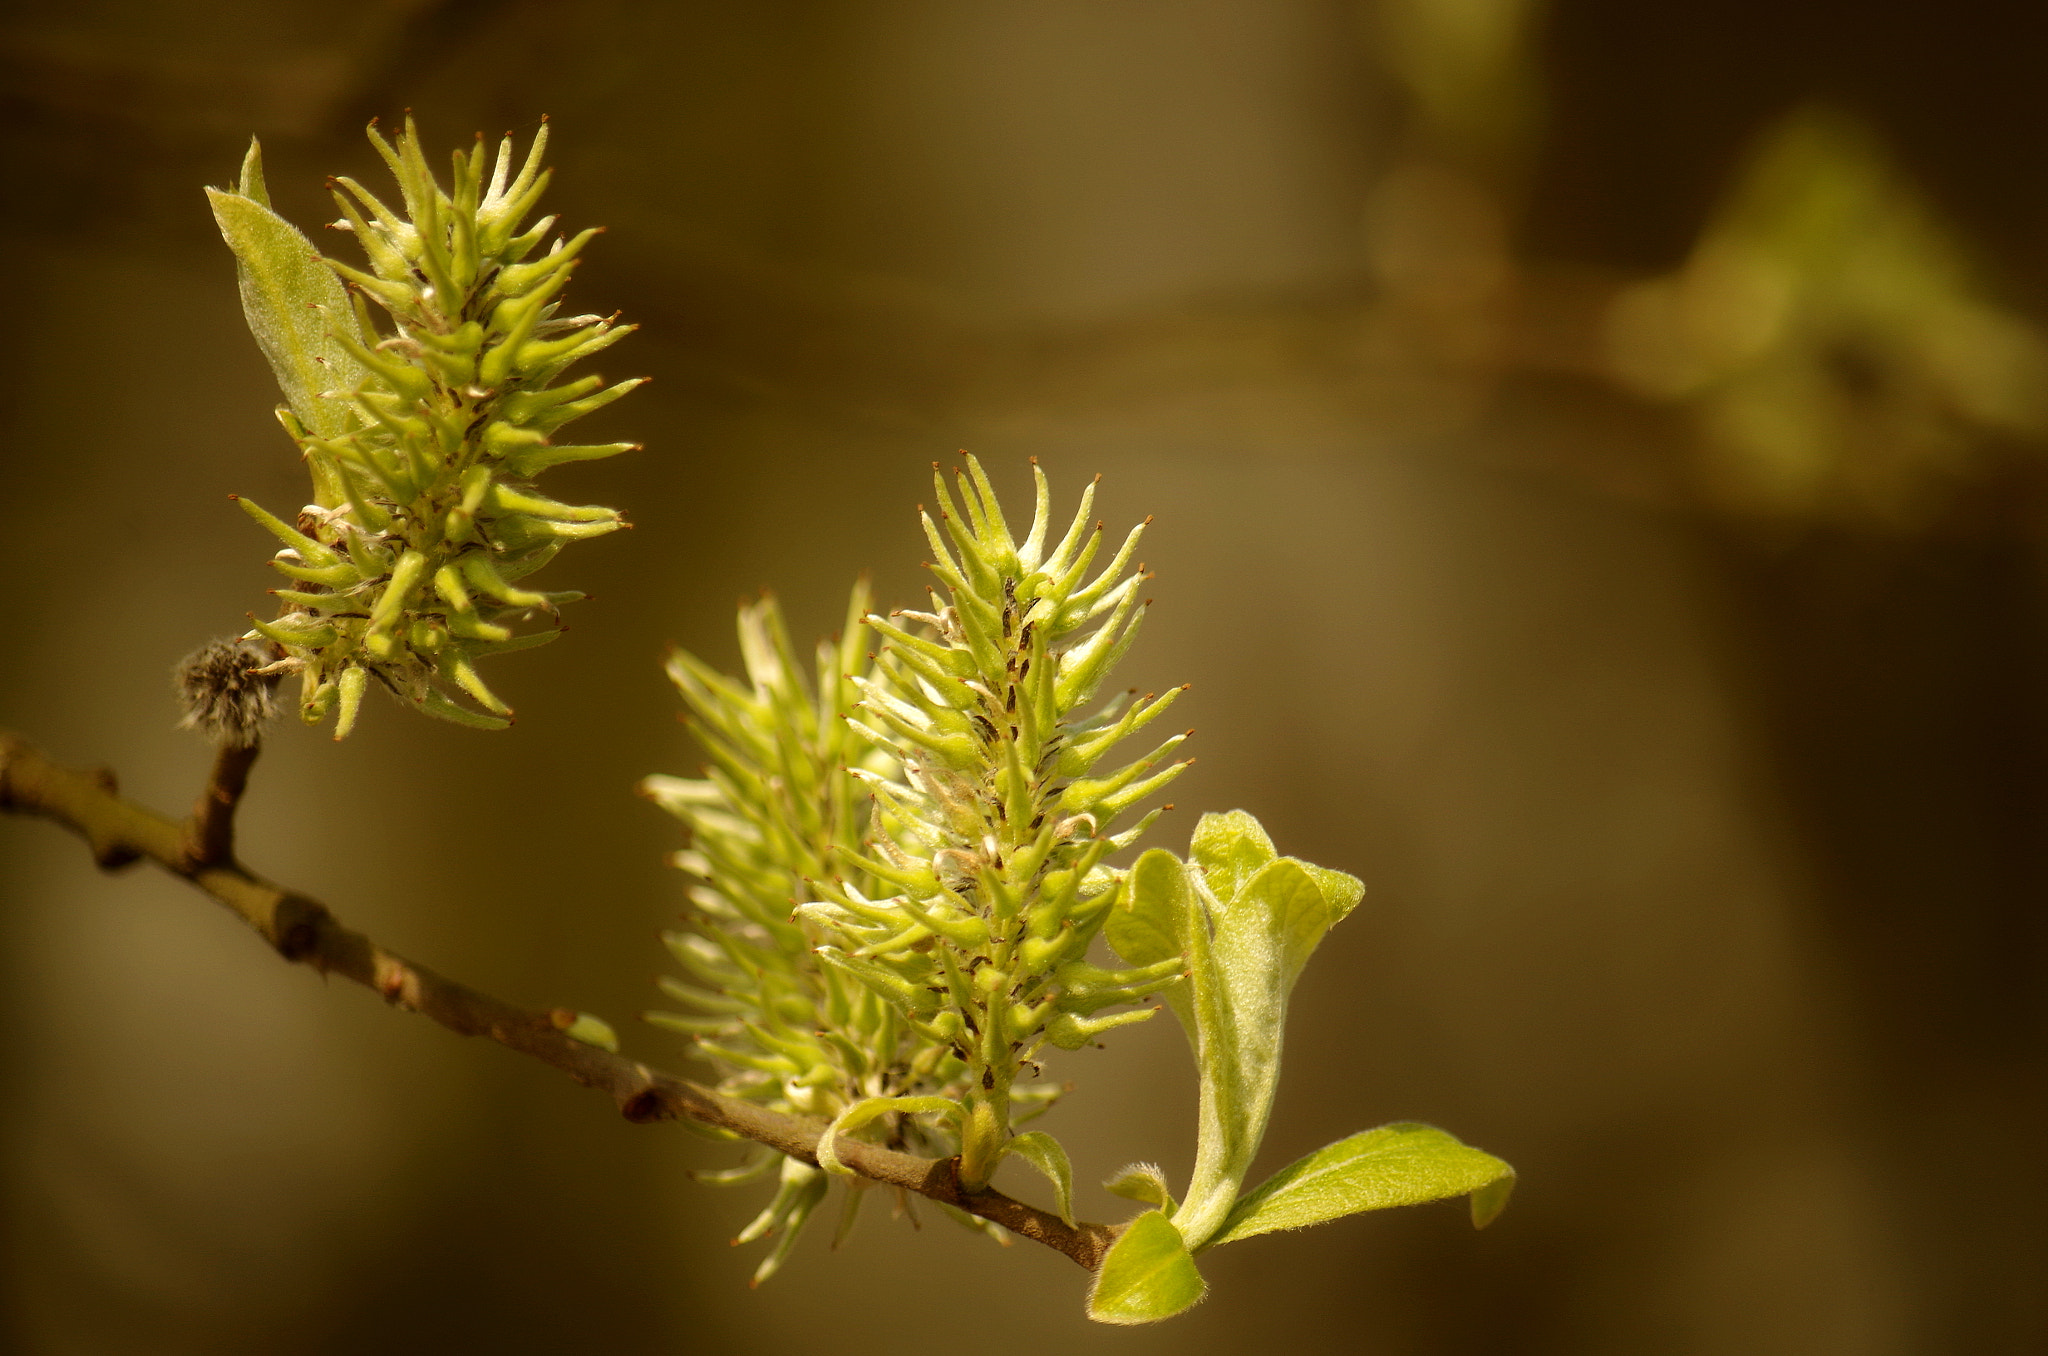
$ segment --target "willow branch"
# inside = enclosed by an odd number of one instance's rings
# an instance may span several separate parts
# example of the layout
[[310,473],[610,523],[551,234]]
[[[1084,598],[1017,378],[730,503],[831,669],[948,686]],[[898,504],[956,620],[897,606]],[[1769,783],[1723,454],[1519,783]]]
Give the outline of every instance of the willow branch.
[[[466,986],[395,954],[339,922],[324,904],[249,872],[232,855],[232,818],[256,750],[223,751],[192,819],[180,824],[120,796],[112,773],[61,768],[18,736],[0,731],[0,811],[49,819],[83,837],[101,868],[113,871],[145,858],[210,895],[241,918],[285,960],[361,983],[393,1005],[419,1013],[464,1036],[484,1036],[608,1094],[626,1118],[637,1123],[681,1118],[730,1132],[814,1165],[822,1122],[767,1110],[568,1037],[561,1028],[572,1014],[525,1010]],[[994,1190],[963,1191],[953,1159],[925,1159],[842,1137],[837,1154],[856,1174],[951,1205],[1048,1246],[1094,1271],[1116,1235],[1111,1226],[1084,1222],[1076,1226]]]

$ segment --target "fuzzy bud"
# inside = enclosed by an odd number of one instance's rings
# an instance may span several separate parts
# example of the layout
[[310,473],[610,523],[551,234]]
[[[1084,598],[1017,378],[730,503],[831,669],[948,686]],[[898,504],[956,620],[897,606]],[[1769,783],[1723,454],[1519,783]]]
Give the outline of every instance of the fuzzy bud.
[[245,641],[221,638],[203,646],[183,659],[174,669],[174,680],[184,712],[179,728],[196,730],[229,747],[252,747],[260,741],[262,727],[275,713],[274,691],[278,675],[264,671],[272,658],[261,646]]

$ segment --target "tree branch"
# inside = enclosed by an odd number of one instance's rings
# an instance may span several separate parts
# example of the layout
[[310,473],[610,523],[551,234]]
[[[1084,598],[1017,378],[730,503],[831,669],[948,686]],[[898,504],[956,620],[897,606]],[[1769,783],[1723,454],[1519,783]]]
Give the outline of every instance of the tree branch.
[[[554,1014],[523,1010],[407,961],[339,922],[322,903],[256,876],[232,857],[232,818],[256,750],[222,750],[192,820],[180,824],[120,797],[112,772],[60,768],[19,736],[0,731],[0,811],[48,818],[84,838],[102,869],[116,870],[146,858],[205,892],[237,914],[286,960],[361,983],[397,1006],[418,1012],[461,1035],[486,1037],[609,1094],[626,1118],[636,1123],[681,1118],[731,1132],[813,1165],[822,1122],[777,1113],[570,1038],[560,1029]],[[1117,1234],[1112,1226],[1085,1222],[1076,1226],[996,1191],[965,1192],[957,1178],[956,1161],[921,1158],[842,1137],[838,1157],[859,1175],[952,1205],[1061,1252],[1092,1272]]]

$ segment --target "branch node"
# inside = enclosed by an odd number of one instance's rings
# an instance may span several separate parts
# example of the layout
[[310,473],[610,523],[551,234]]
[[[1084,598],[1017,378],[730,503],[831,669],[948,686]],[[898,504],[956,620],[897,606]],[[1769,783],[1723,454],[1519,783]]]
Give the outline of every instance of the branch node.
[[295,963],[315,958],[319,953],[322,931],[332,918],[330,911],[323,905],[302,895],[287,893],[279,899],[273,917],[274,938],[273,945],[283,959]]
[[139,862],[142,854],[131,848],[115,843],[100,844],[95,842],[92,846],[94,864],[103,872],[112,873],[120,871]]
[[645,1124],[675,1118],[677,1113],[659,1087],[649,1085],[631,1094],[620,1101],[620,1111],[625,1119],[636,1124]]

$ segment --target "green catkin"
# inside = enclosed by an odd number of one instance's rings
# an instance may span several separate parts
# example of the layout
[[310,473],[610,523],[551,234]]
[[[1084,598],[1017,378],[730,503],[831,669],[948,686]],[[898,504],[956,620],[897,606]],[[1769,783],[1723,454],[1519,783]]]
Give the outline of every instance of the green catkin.
[[[783,1112],[832,1119],[867,1099],[959,1089],[966,1071],[947,1044],[920,1035],[886,999],[820,959],[818,926],[792,914],[793,905],[858,849],[866,829],[866,802],[846,768],[887,775],[894,763],[846,719],[862,666],[860,619],[870,606],[865,585],[854,591],[841,640],[817,647],[814,682],[807,681],[772,598],[742,607],[738,625],[746,679],[730,680],[685,651],[672,654],[667,668],[690,710],[709,764],[700,778],[648,777],[640,789],[687,825],[692,842],[673,862],[698,879],[686,925],[663,938],[688,979],[664,979],[660,988],[688,1012],[648,1012],[649,1022],[687,1037],[719,1073],[719,1090]],[[783,1234],[755,1276],[756,1284],[774,1273],[829,1183],[818,1169],[785,1159],[777,1193],[741,1239]],[[906,1117],[869,1126],[869,1136],[942,1158],[957,1151],[949,1137]],[[855,893],[877,889],[871,877],[854,872],[842,887]]]
[[1185,735],[1178,734],[1109,776],[1089,776],[1112,744],[1164,713],[1181,690],[1083,713],[1143,619],[1136,592],[1145,575],[1127,572],[1144,527],[1133,529],[1111,563],[1084,585],[1103,533],[1086,527],[1092,484],[1070,529],[1048,553],[1049,490],[1035,463],[1036,509],[1028,536],[1015,540],[981,466],[970,457],[960,475],[960,500],[938,479],[939,516],[922,519],[946,598],[934,594],[930,611],[865,619],[882,643],[872,675],[854,681],[861,695],[849,723],[895,761],[894,772],[852,768],[873,799],[863,849],[841,852],[842,869],[884,884],[885,897],[856,890],[844,880],[822,882],[798,912],[830,937],[820,957],[893,1005],[913,1031],[949,1046],[965,1070],[965,1091],[956,1098],[962,1184],[977,1190],[1013,1145],[1016,1101],[1033,1099],[1015,1084],[1045,1044],[1076,1050],[1112,1027],[1148,1017],[1151,1009],[1096,1015],[1106,1007],[1135,1003],[1181,979],[1179,964],[1103,972],[1084,959],[1123,882],[1103,859],[1136,839],[1158,811],[1119,833],[1114,822],[1137,801],[1165,787],[1186,764],[1168,759]]
[[[322,260],[353,292],[348,304],[317,305],[325,330],[299,347],[325,343],[325,355],[293,363],[294,318],[253,290],[266,266],[287,275],[293,262],[260,257],[261,231],[304,240],[270,215],[254,147],[237,194],[214,193],[216,212],[243,266],[245,305],[292,403],[278,415],[312,469],[315,499],[289,524],[244,498],[241,505],[284,545],[272,562],[294,585],[278,592],[282,611],[250,632],[277,647],[269,672],[304,674],[303,718],[316,722],[335,712],[337,740],[350,733],[366,689],[378,686],[425,713],[479,728],[504,728],[513,714],[476,671],[479,658],[550,640],[561,628],[556,608],[583,595],[513,587],[569,542],[626,526],[614,509],[566,505],[533,492],[531,478],[551,465],[611,456],[634,444],[551,445],[554,432],[641,384],[585,377],[557,384],[570,366],[603,350],[633,329],[593,315],[561,316],[556,298],[593,230],[543,248],[554,218],[520,230],[547,184],[544,123],[517,167],[509,136],[491,159],[482,143],[454,154],[449,185],[435,179],[410,118],[394,141],[371,128],[369,137],[397,181],[403,211],[394,211],[350,178],[333,180],[341,230],[355,236],[369,268]],[[355,380],[309,392],[310,377],[338,372]]]

